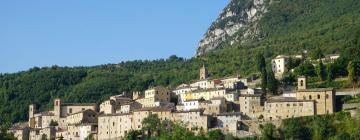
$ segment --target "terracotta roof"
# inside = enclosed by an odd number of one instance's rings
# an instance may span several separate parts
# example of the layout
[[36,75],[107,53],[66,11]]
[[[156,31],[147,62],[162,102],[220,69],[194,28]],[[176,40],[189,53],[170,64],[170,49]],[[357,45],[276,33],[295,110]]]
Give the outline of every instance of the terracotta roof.
[[238,115],[242,115],[242,113],[240,112],[226,112],[228,113],[223,113],[216,115],[219,116],[229,116]]
[[209,100],[222,100],[226,98],[223,97],[214,97]]
[[190,110],[184,111],[182,110],[174,112],[175,113],[183,113],[196,112],[202,112],[206,109],[192,109]]
[[122,116],[127,115],[131,115],[134,113],[117,113],[113,114],[100,114],[99,117],[112,116]]
[[28,123],[26,122],[22,122],[24,123],[18,123],[14,124],[11,128],[11,130],[21,130],[25,128],[28,128]]
[[335,89],[333,88],[313,88],[309,89],[301,89],[297,91],[299,92],[318,92],[331,91]]
[[240,97],[261,97],[263,95],[261,94],[240,94]]
[[41,112],[36,114],[40,114],[42,116],[53,116],[55,115],[51,112],[47,111],[48,112]]
[[204,92],[211,91],[223,90],[230,91],[229,89],[221,88],[213,88],[209,89],[202,89],[191,91],[194,93]]
[[270,98],[265,102],[269,103],[280,102],[315,102],[312,100],[299,100],[293,97],[272,97],[274,98]]
[[88,112],[88,111],[93,112],[97,114],[99,114],[97,112],[91,109],[87,109],[85,110],[84,110],[70,114],[68,114],[68,116],[81,113]]
[[63,103],[60,105],[65,106],[96,106],[96,103]]
[[166,106],[151,107],[140,108],[140,109],[134,111],[134,112],[139,111],[147,111],[160,112],[167,111],[171,111],[175,108],[174,107],[173,105],[164,105]]

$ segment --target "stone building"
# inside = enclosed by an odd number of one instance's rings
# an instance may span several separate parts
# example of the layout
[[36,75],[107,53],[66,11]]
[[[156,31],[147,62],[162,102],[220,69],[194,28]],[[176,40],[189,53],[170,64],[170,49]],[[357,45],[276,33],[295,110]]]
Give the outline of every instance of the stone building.
[[206,67],[205,66],[204,64],[200,70],[199,76],[200,78],[198,79],[203,80],[204,80],[208,78],[208,71]]
[[308,116],[315,115],[314,101],[312,100],[299,100],[295,98],[289,97],[277,97],[279,98],[274,98],[268,99],[265,103],[265,120],[278,120],[290,118],[295,117]]
[[167,88],[160,86],[152,88],[151,88],[145,91],[145,93],[144,97],[140,97],[139,99],[135,100],[137,102],[141,104],[143,108],[144,107],[150,107],[159,106],[163,103],[167,103],[170,102],[171,97],[171,93]]
[[202,98],[206,100],[209,100],[216,97],[223,97],[227,100],[225,101],[233,102],[238,100],[239,93],[237,91],[229,89],[222,88],[220,89],[212,88],[214,89],[200,90],[189,92],[185,94],[181,94],[178,98],[181,98],[179,99],[183,101],[182,102],[189,100],[201,99]]
[[259,118],[262,114],[263,115],[264,108],[263,105],[263,98],[261,94],[241,94],[239,98],[240,110],[240,112],[244,114],[244,115],[249,117],[255,119]]
[[177,110],[182,111],[196,110],[203,109],[204,111],[203,113],[207,115],[215,115],[223,113],[227,111],[228,109],[227,103],[224,97],[216,97],[209,100],[204,100],[203,98],[199,99],[190,100],[186,101],[179,105],[176,106]]
[[288,62],[289,56],[283,55],[279,55],[273,59],[272,60],[272,70],[274,73],[275,77],[280,78],[282,77],[283,73],[287,71],[287,67],[286,66]]
[[298,78],[298,89],[296,93],[296,97],[273,97],[265,101],[265,120],[277,120],[289,118],[294,117],[307,116],[316,115],[331,114],[335,112],[335,90],[332,88],[317,88],[307,89],[307,77],[302,76]]

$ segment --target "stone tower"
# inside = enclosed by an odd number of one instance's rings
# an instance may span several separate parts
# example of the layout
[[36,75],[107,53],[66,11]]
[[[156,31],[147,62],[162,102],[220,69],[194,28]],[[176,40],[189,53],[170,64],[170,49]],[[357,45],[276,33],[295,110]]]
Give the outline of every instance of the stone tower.
[[200,80],[204,80],[208,78],[208,73],[207,68],[203,65],[201,69],[200,70]]
[[60,116],[61,114],[61,101],[58,97],[58,99],[55,99],[54,102],[54,115],[57,117],[62,117]]
[[30,106],[29,104],[29,119],[34,117],[34,115],[36,112],[36,105],[35,104],[31,104]]
[[135,91],[134,93],[133,91],[133,100],[135,100],[139,98],[139,96],[140,92]]
[[298,90],[308,89],[307,88],[307,77],[305,76],[300,76],[298,79]]

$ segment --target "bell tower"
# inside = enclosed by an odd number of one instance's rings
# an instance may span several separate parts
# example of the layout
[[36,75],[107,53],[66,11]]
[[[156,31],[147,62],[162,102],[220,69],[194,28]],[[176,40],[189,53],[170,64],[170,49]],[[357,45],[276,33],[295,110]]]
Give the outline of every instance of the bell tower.
[[36,113],[36,105],[35,104],[31,104],[30,106],[29,104],[29,119],[33,118],[35,113]]
[[208,78],[208,72],[206,67],[205,66],[204,64],[200,70],[200,80],[204,80]]
[[307,88],[307,77],[305,76],[300,76],[298,79],[298,90],[308,89]]
[[54,100],[54,115],[57,117],[62,117],[60,116],[61,114],[61,100],[58,98]]
[[133,95],[133,100],[137,100],[139,97],[140,92],[136,91],[134,91],[132,97]]

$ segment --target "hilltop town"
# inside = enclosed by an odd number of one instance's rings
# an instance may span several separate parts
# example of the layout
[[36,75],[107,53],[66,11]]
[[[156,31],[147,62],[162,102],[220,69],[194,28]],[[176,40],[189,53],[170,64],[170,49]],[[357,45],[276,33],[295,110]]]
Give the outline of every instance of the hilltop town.
[[[91,135],[94,139],[103,140],[112,140],[123,139],[131,130],[142,130],[143,121],[151,115],[155,115],[161,120],[168,120],[174,122],[181,122],[186,124],[187,129],[197,133],[201,131],[220,130],[224,133],[239,137],[255,136],[261,133],[259,125],[270,122],[276,125],[280,125],[281,120],[289,118],[318,115],[331,114],[337,111],[336,106],[336,92],[334,88],[309,88],[307,85],[307,76],[297,76],[297,86],[290,91],[285,91],[281,94],[275,95],[268,95],[259,86],[260,79],[253,76],[249,77],[234,76],[219,78],[215,78],[209,77],[209,73],[206,67],[202,66],[199,71],[199,79],[191,82],[182,84],[173,89],[169,89],[162,86],[151,87],[143,92],[134,91],[130,97],[123,94],[112,96],[107,100],[102,102],[98,107],[96,103],[63,103],[61,99],[55,99],[53,109],[45,112],[38,112],[35,104],[29,105],[28,122],[14,124],[10,131],[13,133],[18,140],[64,139],[71,140],[83,140]],[[272,71],[277,79],[281,78],[287,70],[287,65],[290,57],[299,58],[302,56],[290,56],[280,55],[271,60],[271,65]],[[327,59],[329,62],[339,57],[332,55]]]

